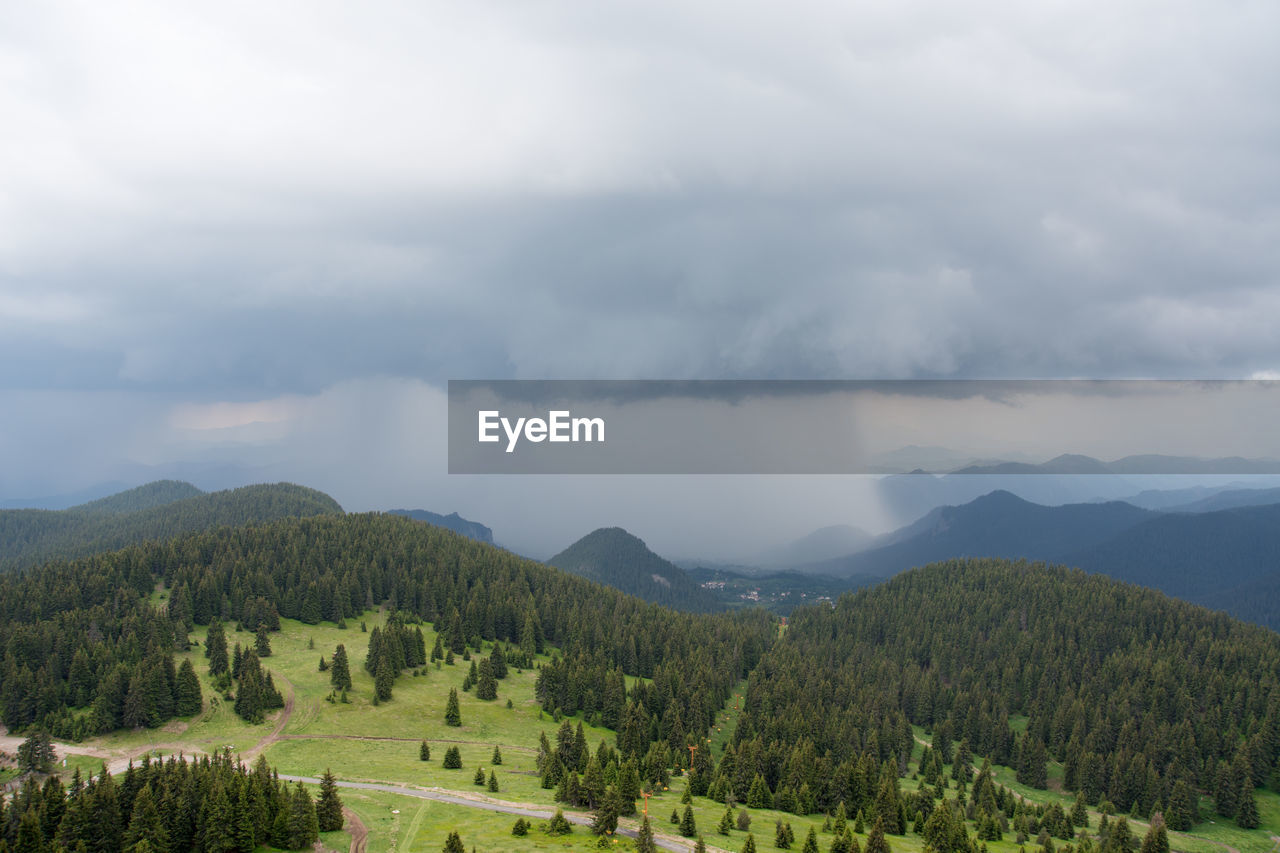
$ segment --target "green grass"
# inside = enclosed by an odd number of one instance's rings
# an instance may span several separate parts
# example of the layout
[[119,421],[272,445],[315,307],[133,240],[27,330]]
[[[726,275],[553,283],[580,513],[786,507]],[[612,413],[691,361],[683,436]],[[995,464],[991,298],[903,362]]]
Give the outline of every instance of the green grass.
[[[268,761],[285,775],[317,776],[329,768],[340,780],[385,782],[404,786],[469,792],[554,810],[552,792],[541,788],[534,763],[540,733],[553,742],[559,724],[541,711],[534,697],[535,671],[511,672],[499,685],[498,700],[485,702],[460,689],[470,664],[458,657],[454,666],[428,666],[424,675],[402,674],[395,683],[393,700],[374,706],[372,679],[363,667],[369,635],[358,628],[362,617],[370,630],[383,619],[372,611],[352,620],[344,631],[331,624],[311,626],[284,619],[280,633],[271,635],[273,654],[264,660],[283,692],[293,685],[295,709],[281,739],[265,751]],[[495,851],[536,849],[595,850],[596,839],[580,826],[568,837],[550,838],[536,827],[524,840],[509,835],[514,816],[387,793],[342,789],[343,799],[369,827],[369,853],[440,849],[449,830],[459,831],[467,848]],[[116,733],[93,744],[132,756],[148,750],[248,750],[275,729],[275,716],[255,726],[238,719],[226,701],[216,701],[200,646],[188,652],[201,676],[206,699],[205,711],[190,720],[174,721],[161,730]],[[1230,823],[1201,823],[1193,835],[1171,833],[1172,848],[1189,853],[1223,853],[1226,845],[1245,853],[1272,853],[1271,833],[1280,830],[1280,795],[1260,791],[1257,798],[1264,829],[1244,832]],[[822,817],[801,817],[763,809],[750,811],[757,850],[772,853],[776,819],[791,822],[798,851],[810,827],[821,830]],[[715,832],[725,806],[704,798],[693,798],[695,821],[708,846],[739,852],[747,835],[735,829],[728,838]],[[320,656],[330,656],[338,643],[346,645],[353,681],[348,703],[330,701],[329,673],[318,671]],[[1075,797],[1060,792],[1062,767],[1052,762],[1048,770],[1059,791],[1041,791],[1018,784],[1010,768],[994,767],[995,780],[1033,803],[1059,802],[1069,809]],[[718,713],[707,745],[718,759],[737,726],[746,683],[737,684],[725,709]],[[685,786],[684,777],[674,777],[669,791],[652,798],[648,804],[655,832],[675,835],[669,819]],[[463,727],[447,727],[442,720],[449,688],[459,688]],[[496,770],[500,789],[495,795],[472,783],[476,766]],[[894,853],[919,853],[923,839],[910,835],[889,838]],[[449,745],[460,747],[463,769],[443,770],[442,759]],[[97,773],[101,759],[72,756],[68,768]],[[593,751],[602,739],[613,743],[612,731],[583,725]],[[1018,853],[1012,832],[1004,841],[986,844],[991,853]],[[228,644],[253,645],[253,635],[228,627]],[[345,850],[348,836],[341,832],[322,840],[329,849]],[[419,741],[431,743],[431,761],[419,761]],[[501,746],[503,765],[490,767],[494,744]],[[435,632],[422,626],[428,650],[435,642]],[[633,850],[632,842],[621,838],[611,849]],[[819,847],[827,850],[832,837],[819,831]],[[1138,837],[1147,829],[1143,821],[1130,821]],[[911,791],[919,783],[908,778],[901,785]],[[1014,727],[1026,727],[1026,718],[1018,718]],[[916,737],[930,739],[919,727]]]
[[[1232,820],[1220,818],[1213,812],[1212,799],[1201,797],[1200,809],[1203,820],[1189,833],[1169,832],[1171,849],[1185,853],[1224,853],[1224,847],[1234,848],[1242,853],[1273,853],[1279,845],[1270,836],[1280,834],[1280,794],[1264,789],[1257,789],[1256,796],[1262,824],[1258,830],[1244,830],[1236,826]],[[1029,801],[1038,804],[1058,803],[1069,812],[1074,803],[1075,796],[1062,791],[1063,768],[1059,762],[1050,761],[1047,766],[1050,790],[1035,789],[1017,782],[1013,769],[998,765],[991,766],[994,781]],[[1128,820],[1134,834],[1140,839],[1149,827],[1149,822],[1131,816]],[[1101,814],[1090,808],[1089,828],[1095,831]],[[1025,730],[1026,717],[1011,718],[1012,728]],[[904,779],[903,790],[915,790],[919,783]],[[912,728],[918,738],[930,739],[922,727]],[[982,758],[975,756],[974,766],[981,766]],[[993,851],[998,847],[988,844]]]

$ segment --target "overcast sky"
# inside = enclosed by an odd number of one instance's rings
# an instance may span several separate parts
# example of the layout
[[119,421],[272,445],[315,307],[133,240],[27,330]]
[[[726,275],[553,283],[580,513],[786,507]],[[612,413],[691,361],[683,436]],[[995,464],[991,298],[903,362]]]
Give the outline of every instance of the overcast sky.
[[448,378],[684,378],[1267,377],[1280,375],[1280,110],[1279,6],[1270,0],[1126,2],[717,2],[326,3],[302,2],[0,4],[0,498],[32,497],[176,472],[207,488],[284,477],[326,489],[351,510],[411,505],[476,517],[512,543],[564,544],[599,523],[624,524],[667,551],[715,550],[728,537],[787,537],[830,522],[882,524],[861,480],[454,479],[445,475],[443,385]]

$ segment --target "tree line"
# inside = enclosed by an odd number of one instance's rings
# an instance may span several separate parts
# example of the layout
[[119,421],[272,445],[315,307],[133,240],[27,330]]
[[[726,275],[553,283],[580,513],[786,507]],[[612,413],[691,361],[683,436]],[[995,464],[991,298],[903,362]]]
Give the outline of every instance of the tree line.
[[[305,517],[201,532],[0,577],[0,713],[14,731],[36,724],[62,738],[76,738],[124,726],[129,680],[152,667],[161,670],[199,625],[215,625],[205,651],[217,646],[222,623],[236,623],[250,631],[277,626],[280,618],[339,623],[379,604],[396,614],[371,646],[367,664],[384,670],[381,695],[388,697],[401,670],[423,663],[420,621],[437,623],[444,654],[466,654],[498,641],[504,650],[499,657],[529,663],[534,655],[555,647],[557,656],[540,680],[539,696],[548,711],[571,714],[583,709],[615,722],[633,718],[627,736],[627,753],[642,751],[654,740],[701,739],[732,686],[748,673],[773,640],[775,623],[761,612],[704,616],[674,612],[447,531],[386,514]],[[242,715],[251,720],[275,704],[278,693],[255,648],[241,651],[259,698]],[[145,724],[160,724],[178,709],[161,701]],[[167,607],[155,607],[149,598],[158,586],[167,589]],[[623,678],[653,679],[639,688],[617,690]],[[487,696],[492,684],[477,670],[475,682]],[[215,677],[222,671],[220,660],[209,659]],[[236,692],[247,693],[242,677]]]
[[[905,770],[913,745],[911,723],[928,729],[945,764],[958,742],[969,752],[1015,768],[1020,782],[1044,789],[1049,760],[1063,763],[1065,789],[1080,792],[1085,802],[1144,817],[1178,804],[1168,816],[1171,827],[1184,830],[1200,818],[1188,806],[1197,791],[1216,797],[1219,813],[1256,826],[1253,790],[1273,777],[1280,754],[1280,636],[1139,587],[1072,570],[998,560],[969,560],[936,564],[901,575],[879,587],[844,596],[833,606],[802,608],[794,612],[784,638],[772,647],[752,674],[734,741],[735,772],[729,783],[737,797],[757,773],[772,792],[808,785],[821,809],[867,786],[866,762]],[[1016,735],[1010,721],[1025,717],[1025,731]]]
[[250,853],[262,845],[291,850],[309,849],[320,833],[343,828],[342,804],[333,776],[326,770],[316,800],[300,782],[291,786],[280,780],[261,756],[250,769],[226,752],[191,760],[181,756],[152,761],[149,756],[114,778],[104,770],[97,776],[83,781],[78,768],[67,786],[51,775],[41,784],[30,774],[8,803],[0,801],[0,848],[13,853],[40,853],[53,850],[85,853]]

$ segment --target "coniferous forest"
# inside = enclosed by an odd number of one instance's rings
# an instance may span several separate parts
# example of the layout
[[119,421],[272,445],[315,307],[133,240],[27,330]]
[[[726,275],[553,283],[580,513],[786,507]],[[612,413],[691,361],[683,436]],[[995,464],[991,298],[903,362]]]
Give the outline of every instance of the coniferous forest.
[[[199,712],[205,699],[191,659],[202,660],[217,692],[231,696],[238,717],[257,724],[285,702],[271,670],[273,637],[283,620],[344,625],[374,608],[386,614],[354,662],[343,645],[319,655],[324,684],[345,702],[356,666],[373,679],[373,705],[393,701],[400,679],[459,659],[470,662],[461,689],[492,703],[510,669],[535,669],[535,702],[559,727],[536,743],[536,780],[559,803],[594,811],[599,829],[635,812],[637,797],[687,778],[687,795],[723,802],[722,834],[750,821],[741,807],[829,817],[838,849],[852,850],[858,832],[883,853],[893,837],[914,833],[938,853],[970,853],[1006,835],[1079,841],[1082,853],[1094,842],[1074,836],[1090,810],[1147,819],[1184,831],[1206,819],[1199,797],[1241,828],[1259,825],[1255,788],[1276,784],[1280,749],[1280,636],[1155,592],[1068,569],[997,560],[950,561],[907,572],[878,587],[795,611],[786,624],[761,610],[703,614],[677,612],[444,530],[396,516],[333,514],[211,529],[0,576],[0,715],[10,731],[74,741],[121,729],[154,729]],[[90,823],[115,826],[105,850],[247,850],[309,844],[334,806],[318,810],[304,789],[281,784],[263,760],[248,771],[225,754],[194,760],[148,761],[123,776],[38,785],[30,775],[7,804],[1,841],[11,849],[77,849]],[[1076,808],[1033,805],[995,777],[998,767],[1012,768],[1021,786],[1073,795]],[[746,681],[741,713],[722,751],[704,748],[732,693]],[[612,742],[588,745],[583,724],[613,731]],[[498,776],[470,766],[477,785],[499,791]],[[672,821],[690,839],[698,832],[688,808]],[[455,690],[442,724],[463,726]],[[780,850],[795,840],[782,820],[771,833]],[[414,744],[414,760],[431,761],[426,740]],[[1100,836],[1121,838],[1127,830],[1116,820]],[[456,747],[448,748],[444,766],[461,767]],[[232,630],[250,633],[249,643],[228,641]]]
[[[736,732],[731,772],[720,770],[739,801],[749,798],[757,776],[771,792],[808,788],[819,810],[843,801],[874,812],[879,768],[905,770],[917,726],[927,728],[940,764],[951,764],[957,749],[1016,769],[1020,783],[1044,789],[1049,759],[1063,763],[1063,787],[1093,806],[1103,801],[1144,818],[1163,805],[1171,828],[1187,829],[1195,819],[1190,793],[1198,790],[1235,800],[1272,778],[1280,751],[1280,636],[1148,590],[1076,571],[1001,560],[943,562],[903,574],[880,587],[845,596],[832,608],[806,608],[794,613],[784,641],[775,645],[752,674],[744,717]],[[1010,723],[1016,718],[1026,722],[1019,734]]]

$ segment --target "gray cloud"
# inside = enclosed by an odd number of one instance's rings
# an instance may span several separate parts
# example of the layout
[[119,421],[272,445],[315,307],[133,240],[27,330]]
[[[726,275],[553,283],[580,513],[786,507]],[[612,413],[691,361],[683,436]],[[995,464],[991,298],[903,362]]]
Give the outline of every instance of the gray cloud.
[[[803,2],[756,10],[716,0],[700,3],[478,5],[399,3],[182,6],[47,4],[0,9],[0,341],[0,390],[63,391],[90,412],[104,393],[149,395],[157,409],[182,402],[250,401],[397,376],[440,385],[448,378],[722,378],[1243,377],[1280,368],[1273,318],[1280,312],[1279,128],[1273,107],[1280,62],[1270,42],[1280,23],[1274,4],[1048,5]],[[38,403],[8,435],[66,412]]]

